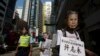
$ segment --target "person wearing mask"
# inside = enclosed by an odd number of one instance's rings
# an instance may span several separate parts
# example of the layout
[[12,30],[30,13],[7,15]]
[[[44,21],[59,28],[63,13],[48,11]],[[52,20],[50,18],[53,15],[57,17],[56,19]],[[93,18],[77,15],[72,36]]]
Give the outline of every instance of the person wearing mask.
[[18,45],[16,49],[16,54],[14,55],[19,56],[31,56],[32,52],[32,44],[33,42],[32,39],[33,38],[28,35],[28,29],[25,27],[24,27],[20,30],[22,30],[22,33],[19,39]]
[[[58,52],[59,55],[60,41],[61,43],[61,37],[67,37],[73,39],[80,40],[81,41],[79,34],[76,30],[77,28],[79,19],[78,18],[78,13],[75,11],[67,11],[67,13],[65,21],[65,27],[63,29],[59,30],[57,30],[57,46],[58,50],[57,48]],[[86,48],[86,52],[90,55],[94,55],[93,52],[92,52],[87,49]],[[57,56],[59,56],[58,54]]]
[[49,34],[47,33],[43,33],[43,35],[44,41],[40,41],[39,46],[40,50],[41,48],[40,56],[51,56],[52,52],[51,51],[51,41],[53,41],[47,38],[49,38]]

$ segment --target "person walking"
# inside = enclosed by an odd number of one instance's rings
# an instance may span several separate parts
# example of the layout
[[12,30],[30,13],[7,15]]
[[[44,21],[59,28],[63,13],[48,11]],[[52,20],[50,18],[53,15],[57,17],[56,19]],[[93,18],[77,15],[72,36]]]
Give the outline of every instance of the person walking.
[[41,42],[40,40],[39,46],[41,49],[40,56],[51,56],[52,55],[51,46],[51,41],[53,41],[47,38],[49,38],[49,34],[47,33],[43,33],[43,35],[44,41]]
[[31,56],[32,52],[32,43],[33,43],[31,39],[33,38],[29,36],[28,33],[28,28],[24,27],[20,30],[22,30],[22,33],[19,39],[17,48],[16,49],[16,56]]

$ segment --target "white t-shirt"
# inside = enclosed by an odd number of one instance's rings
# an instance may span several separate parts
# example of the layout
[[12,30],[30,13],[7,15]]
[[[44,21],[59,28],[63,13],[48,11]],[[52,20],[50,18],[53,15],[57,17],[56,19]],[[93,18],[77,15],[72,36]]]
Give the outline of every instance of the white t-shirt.
[[[75,33],[72,34],[67,31],[66,32],[67,37],[75,39],[78,39],[76,38],[78,37],[80,41],[80,38],[78,32],[76,32],[76,34]],[[63,33],[62,30],[57,30],[57,45],[60,45],[61,37],[63,37]],[[77,35],[76,37],[76,35],[77,33]]]
[[47,38],[45,42],[41,42],[39,43],[39,47],[46,48],[44,51],[45,52],[40,52],[40,56],[51,56],[51,46],[52,42],[51,44],[52,40],[48,39]]

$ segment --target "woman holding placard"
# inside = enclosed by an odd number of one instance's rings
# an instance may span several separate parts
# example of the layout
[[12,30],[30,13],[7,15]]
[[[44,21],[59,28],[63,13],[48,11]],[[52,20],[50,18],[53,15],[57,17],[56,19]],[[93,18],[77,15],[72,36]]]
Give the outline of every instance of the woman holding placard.
[[[61,37],[67,37],[73,39],[80,40],[81,42],[78,32],[76,31],[78,24],[79,20],[78,17],[78,13],[75,11],[68,11],[66,17],[65,22],[66,26],[65,24],[66,27],[65,28],[61,30],[57,30],[57,44],[58,52],[60,48],[59,49],[61,42]],[[94,53],[90,51],[87,49],[86,48],[86,54],[87,52],[89,56],[91,54],[94,55]]]

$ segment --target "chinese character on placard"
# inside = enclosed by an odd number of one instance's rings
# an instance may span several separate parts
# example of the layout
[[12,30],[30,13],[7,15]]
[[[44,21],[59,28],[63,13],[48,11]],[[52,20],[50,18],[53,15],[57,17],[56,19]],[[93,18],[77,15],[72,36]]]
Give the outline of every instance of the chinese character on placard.
[[72,45],[71,52],[75,53],[74,45],[73,47]]
[[78,54],[81,53],[79,46],[77,49]]
[[68,52],[69,47],[68,43],[67,46],[65,43],[65,45],[64,48],[65,46],[64,50],[68,49],[67,50]]

